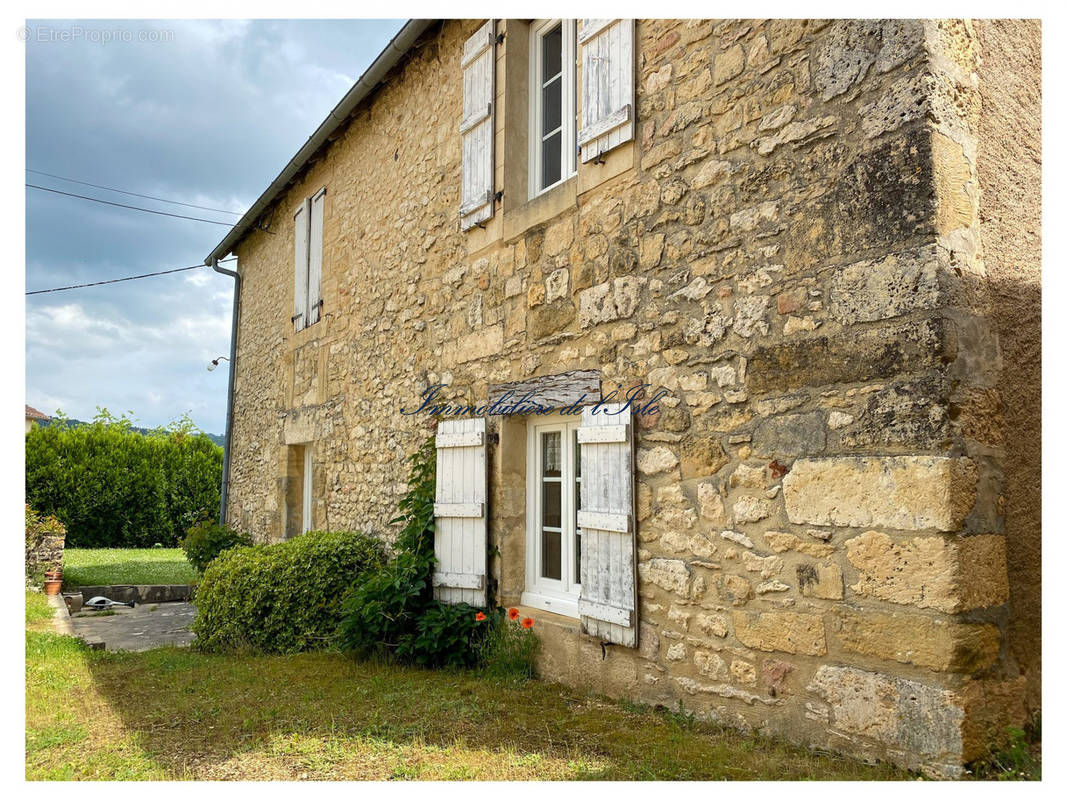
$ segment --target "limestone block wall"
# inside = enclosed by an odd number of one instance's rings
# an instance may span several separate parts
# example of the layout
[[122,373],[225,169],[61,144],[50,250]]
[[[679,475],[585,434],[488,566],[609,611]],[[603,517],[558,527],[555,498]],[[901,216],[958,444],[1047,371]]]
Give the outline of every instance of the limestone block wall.
[[1033,20],[992,21],[976,20],[973,27],[978,42],[977,86],[981,100],[981,112],[976,129],[976,164],[981,193],[979,213],[985,264],[1004,367],[998,387],[1003,415],[1005,529],[1012,589],[1009,646],[1026,673],[1029,706],[1040,709],[1041,641],[1041,238],[1041,23]]
[[[1020,722],[1032,646],[1008,639],[1034,630],[1013,620],[1011,604],[1026,568],[1007,570],[1000,352],[994,320],[998,301],[983,259],[980,206],[981,142],[999,142],[1005,132],[983,129],[977,30],[965,22],[639,20],[636,25],[638,138],[547,195],[527,203],[514,170],[524,170],[524,24],[502,20],[497,75],[498,184],[505,187],[503,206],[483,230],[459,231],[461,47],[479,21],[446,21],[433,28],[279,200],[269,220],[237,247],[242,282],[229,518],[261,540],[283,539],[291,527],[295,446],[313,451],[314,527],[365,529],[388,538],[409,455],[433,428],[425,417],[401,415],[429,384],[447,383],[451,398],[484,401],[490,384],[578,369],[599,369],[605,390],[644,382],[668,390],[660,415],[642,421],[636,437],[640,647],[604,647],[578,631],[577,621],[537,611],[545,676],[857,754],[951,775],[996,742],[1006,724]],[[516,603],[523,589],[525,536],[525,421],[493,419],[490,485],[493,588],[500,603]],[[293,215],[300,201],[325,185],[322,321],[298,333],[291,330]]]

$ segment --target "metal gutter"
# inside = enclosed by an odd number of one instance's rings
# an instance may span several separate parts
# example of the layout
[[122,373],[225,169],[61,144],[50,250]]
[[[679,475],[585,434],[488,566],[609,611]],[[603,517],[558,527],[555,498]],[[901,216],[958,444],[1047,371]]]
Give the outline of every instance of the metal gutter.
[[428,19],[413,19],[408,21],[386,46],[376,59],[335,107],[270,185],[205,259],[205,264],[212,265],[231,253],[233,248],[248,232],[270,204],[305,166],[310,159],[335,131],[343,125],[357,105],[371,93],[414,44],[417,39],[436,20]]
[[217,260],[212,260],[211,266],[215,272],[232,277],[234,282],[230,349],[228,363],[228,381],[226,423],[224,443],[224,453],[219,520],[220,524],[226,524],[229,480],[234,398],[234,385],[236,365],[236,351],[240,300],[241,280],[238,272],[218,266]]

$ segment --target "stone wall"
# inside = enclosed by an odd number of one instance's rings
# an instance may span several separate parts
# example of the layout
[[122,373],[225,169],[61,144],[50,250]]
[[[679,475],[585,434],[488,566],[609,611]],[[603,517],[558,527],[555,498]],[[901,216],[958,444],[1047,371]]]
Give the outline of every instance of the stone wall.
[[[459,232],[461,46],[478,21],[446,22],[433,29],[278,201],[265,232],[253,232],[237,247],[242,282],[229,517],[263,541],[291,533],[295,447],[313,448],[314,527],[371,529],[388,539],[410,454],[430,431],[425,417],[400,415],[429,384],[448,383],[451,398],[484,402],[490,384],[578,369],[599,369],[605,389],[647,382],[670,392],[637,433],[640,647],[608,649],[577,631],[577,621],[534,610],[544,645],[540,668],[547,677],[869,757],[952,775],[1022,718],[1024,683],[1016,659],[1034,645],[1007,645],[1011,614],[1003,510],[1004,460],[996,302],[981,255],[977,133],[981,119],[975,30],[967,23],[876,21],[639,21],[637,25],[637,139],[531,203],[514,190],[525,94],[515,90],[525,51],[523,23],[506,21],[498,59],[498,172],[504,207],[484,229]],[[497,598],[515,604],[523,588],[525,535],[525,428],[522,419],[492,420],[500,438],[491,455],[491,535]],[[322,321],[296,334],[291,330],[293,214],[300,201],[326,185]]]
[[975,20],[980,57],[977,70],[982,109],[977,135],[977,170],[982,192],[979,210],[985,263],[994,299],[993,312],[1005,367],[999,389],[1005,435],[1005,526],[1012,593],[1009,645],[1026,673],[1029,704],[1040,709],[1041,641],[1041,244],[1041,23],[1033,20],[994,21]]
[[[38,526],[33,533],[27,532],[25,552],[25,575],[27,588],[40,588],[45,571],[62,568],[66,532],[62,532],[62,525],[52,518],[51,524],[46,522]],[[46,526],[51,530],[40,530]]]

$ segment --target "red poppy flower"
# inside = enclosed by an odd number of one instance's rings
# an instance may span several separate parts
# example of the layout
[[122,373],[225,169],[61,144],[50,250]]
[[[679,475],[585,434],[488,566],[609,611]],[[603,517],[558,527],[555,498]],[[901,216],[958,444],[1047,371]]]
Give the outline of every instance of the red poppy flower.
[[479,621],[483,621],[487,618],[486,616],[483,612],[478,612],[475,616],[475,620],[481,622]]
[[531,629],[534,625],[534,619],[526,617],[522,621],[522,627],[526,629]]
[[508,609],[508,617],[512,620],[516,620],[519,616],[519,612],[517,608],[512,607]]

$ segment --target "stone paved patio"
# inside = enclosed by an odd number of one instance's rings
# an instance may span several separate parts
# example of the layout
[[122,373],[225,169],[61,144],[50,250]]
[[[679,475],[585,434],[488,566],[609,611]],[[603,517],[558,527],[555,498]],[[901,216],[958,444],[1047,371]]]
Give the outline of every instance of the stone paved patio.
[[142,651],[165,645],[188,646],[195,637],[189,628],[196,614],[195,608],[191,603],[181,602],[143,604],[133,608],[114,608],[114,614],[106,615],[84,610],[71,615],[71,622],[75,634],[91,642],[102,641],[106,650]]

